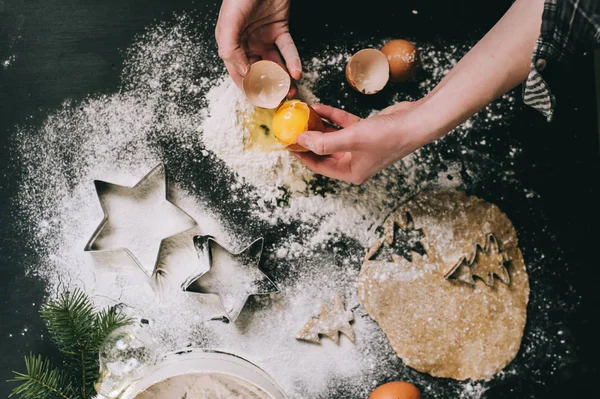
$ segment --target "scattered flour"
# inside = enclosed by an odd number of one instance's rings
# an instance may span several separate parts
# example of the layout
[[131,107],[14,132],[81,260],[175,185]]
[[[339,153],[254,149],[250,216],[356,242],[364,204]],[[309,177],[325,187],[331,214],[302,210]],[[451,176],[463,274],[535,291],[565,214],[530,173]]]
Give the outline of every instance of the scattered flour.
[[[97,306],[119,304],[155,337],[161,354],[190,346],[224,350],[246,358],[267,371],[292,398],[366,397],[375,386],[392,379],[404,379],[418,384],[428,398],[445,397],[480,398],[487,386],[437,380],[407,368],[396,357],[378,326],[357,306],[354,319],[355,345],[343,336],[338,345],[325,338],[320,345],[294,340],[295,333],[337,292],[350,309],[358,305],[355,286],[364,251],[379,224],[396,205],[426,187],[460,187],[488,172],[478,166],[495,164],[489,147],[501,143],[511,149],[493,147],[500,160],[516,158],[520,150],[500,138],[488,138],[488,143],[474,144],[464,138],[471,129],[503,126],[512,112],[514,96],[508,95],[442,140],[409,156],[358,187],[313,175],[285,152],[258,155],[242,151],[243,135],[236,112],[245,103],[238,89],[229,82],[212,42],[203,41],[195,32],[196,20],[182,15],[170,23],[162,23],[148,29],[127,51],[121,91],[111,95],[93,96],[77,104],[69,102],[47,116],[40,126],[18,126],[16,135],[21,173],[19,201],[21,226],[31,238],[31,276],[47,281],[49,297],[66,288],[83,287],[94,299]],[[93,184],[94,178],[131,187],[160,162],[166,164],[169,198],[198,223],[194,229],[164,240],[160,260],[161,278],[151,279],[123,257],[107,262],[82,250],[103,216]],[[210,234],[232,249],[241,249],[260,234],[268,237],[261,267],[279,285],[280,293],[250,300],[234,325],[224,323],[218,299],[183,292],[179,284],[197,268],[198,259],[191,240],[195,234]],[[340,90],[338,107],[353,96],[340,78],[349,50],[331,47],[308,62],[299,94],[313,102],[333,85]],[[468,48],[423,44],[425,78],[419,85],[422,94],[431,89]],[[531,345],[541,344],[547,335],[540,328]],[[305,182],[305,190],[292,190],[299,180]],[[389,102],[410,99],[394,93]],[[497,174],[499,179],[511,180],[509,171]],[[151,214],[157,225],[165,215]]]
[[240,89],[227,77],[209,91],[206,97],[209,104],[208,115],[202,126],[201,139],[207,149],[212,151],[219,157],[225,161],[227,165],[252,184],[256,185],[274,187],[299,185],[305,188],[304,180],[310,179],[312,173],[285,150],[266,152],[246,151],[245,147],[248,137],[248,133],[243,124],[243,113],[251,111],[251,107]]

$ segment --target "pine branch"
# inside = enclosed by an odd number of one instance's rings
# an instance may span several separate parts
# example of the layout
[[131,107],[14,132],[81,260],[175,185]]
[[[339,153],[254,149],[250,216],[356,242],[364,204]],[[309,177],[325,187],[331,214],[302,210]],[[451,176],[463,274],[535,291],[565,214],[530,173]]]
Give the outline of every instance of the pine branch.
[[74,390],[70,381],[70,375],[54,367],[48,359],[31,354],[25,358],[26,373],[13,372],[16,376],[8,382],[18,382],[21,384],[13,389],[9,397],[17,396],[21,399],[48,399],[52,398],[69,399],[74,399],[78,398]]
[[132,320],[121,313],[117,307],[114,306],[99,312],[95,315],[94,326],[94,334],[88,343],[85,359],[85,380],[86,390],[89,396],[93,396],[95,392],[94,385],[98,376],[99,364],[98,354],[101,345],[108,335],[115,330],[120,327],[131,324]]
[[95,317],[91,302],[81,290],[76,289],[72,292],[67,292],[61,295],[61,297],[44,305],[40,312],[47,325],[49,332],[63,354],[68,356],[77,358],[82,351],[86,348],[89,341],[94,334],[94,325]]
[[57,299],[49,302],[42,307],[40,313],[47,325],[50,334],[67,361],[63,370],[54,367],[49,361],[40,356],[29,355],[25,359],[26,373],[14,372],[15,377],[8,381],[21,383],[12,390],[10,397],[17,396],[21,399],[87,399],[95,396],[94,384],[98,376],[99,368],[98,352],[103,342],[110,333],[120,327],[130,324],[132,320],[124,315],[114,306],[96,313],[90,300],[84,292],[79,289],[72,292],[66,292]]
[[114,306],[97,313],[95,319],[95,327],[96,333],[92,342],[92,345],[98,349],[107,336],[117,328],[131,324],[133,320],[122,314],[116,306]]
[[83,291],[77,289],[72,292],[65,292],[56,300],[50,302],[43,306],[40,312],[47,325],[49,332],[63,354],[65,354],[75,375],[80,376],[80,384],[78,389],[82,398],[88,398],[87,382],[90,378],[87,374],[90,368],[86,367],[88,360],[88,344],[94,334],[94,324],[95,318],[92,303]]
[[108,335],[117,328],[131,323],[131,319],[126,317],[115,307],[111,307],[105,310],[95,313],[91,302],[85,293],[80,290],[66,293],[56,300],[50,302],[42,308],[41,313],[42,317],[46,322],[49,331],[62,353],[66,355],[69,364],[69,368],[77,378],[81,398],[89,398],[95,396],[94,384],[97,378],[99,369],[98,352],[101,344]]

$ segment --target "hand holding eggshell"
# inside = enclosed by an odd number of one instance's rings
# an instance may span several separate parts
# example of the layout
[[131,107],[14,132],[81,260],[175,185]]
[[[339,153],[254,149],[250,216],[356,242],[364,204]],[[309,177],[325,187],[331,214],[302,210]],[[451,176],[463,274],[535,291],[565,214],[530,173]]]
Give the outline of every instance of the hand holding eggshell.
[[299,100],[290,100],[283,103],[275,112],[272,124],[272,130],[275,137],[283,146],[292,151],[304,152],[308,150],[297,144],[297,137],[302,133],[309,130],[323,131],[325,128],[320,116],[307,104]]
[[273,109],[277,108],[286,97],[291,87],[291,78],[286,70],[282,66],[272,61],[262,60],[256,62],[250,66],[248,73],[244,77],[242,83],[242,87],[245,94],[250,103],[255,106],[260,108]]

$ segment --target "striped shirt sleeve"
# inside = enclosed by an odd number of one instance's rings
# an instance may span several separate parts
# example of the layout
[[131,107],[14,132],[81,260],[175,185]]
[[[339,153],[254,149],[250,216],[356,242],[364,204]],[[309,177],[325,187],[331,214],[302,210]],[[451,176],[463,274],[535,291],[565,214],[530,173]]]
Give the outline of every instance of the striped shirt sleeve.
[[536,109],[550,121],[554,113],[556,100],[551,92],[548,84],[543,78],[541,73],[549,62],[556,62],[560,63],[569,62],[574,55],[584,51],[600,44],[600,1],[594,0],[545,0],[540,36],[537,41],[532,56],[530,73],[523,85],[523,99],[524,103]]

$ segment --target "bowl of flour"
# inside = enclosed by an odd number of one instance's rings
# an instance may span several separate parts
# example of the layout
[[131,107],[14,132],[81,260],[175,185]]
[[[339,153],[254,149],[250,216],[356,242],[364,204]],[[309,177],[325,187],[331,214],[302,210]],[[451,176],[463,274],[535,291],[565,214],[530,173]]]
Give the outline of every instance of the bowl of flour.
[[285,395],[274,380],[265,372],[257,366],[247,360],[231,354],[212,350],[198,349],[193,349],[182,352],[172,353],[166,356],[153,367],[148,373],[128,387],[119,397],[119,399],[197,399],[286,399]]

